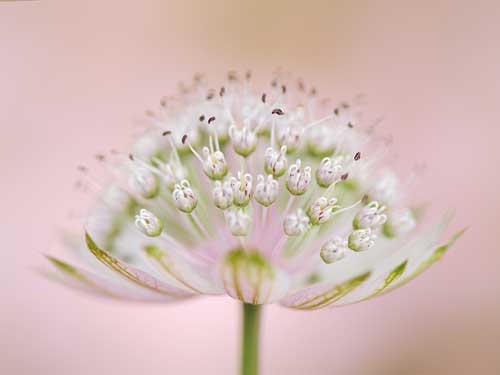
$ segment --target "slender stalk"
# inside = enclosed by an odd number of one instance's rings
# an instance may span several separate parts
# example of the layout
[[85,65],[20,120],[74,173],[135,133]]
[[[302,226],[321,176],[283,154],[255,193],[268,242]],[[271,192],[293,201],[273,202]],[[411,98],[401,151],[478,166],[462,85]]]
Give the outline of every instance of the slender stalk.
[[243,306],[243,324],[242,347],[241,375],[257,375],[259,366],[258,360],[259,336],[259,332],[261,308],[261,305],[256,305],[244,303]]

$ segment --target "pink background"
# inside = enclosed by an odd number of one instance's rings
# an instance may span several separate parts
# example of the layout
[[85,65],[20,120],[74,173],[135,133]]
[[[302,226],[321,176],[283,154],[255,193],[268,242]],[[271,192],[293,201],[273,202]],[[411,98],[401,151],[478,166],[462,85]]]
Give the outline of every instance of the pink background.
[[320,92],[349,95],[362,91],[367,95],[371,109],[386,116],[385,128],[394,135],[398,150],[409,160],[429,164],[420,193],[441,209],[456,207],[455,228],[470,227],[465,236],[442,261],[416,281],[386,297],[345,308],[306,313],[290,311],[274,305],[265,308],[262,350],[262,374],[334,374],[500,373],[499,341],[500,337],[500,253],[497,242],[500,203],[498,139],[500,135],[500,4],[496,1],[274,1],[241,2],[212,0],[196,2],[58,1],[0,2],[0,157],[2,213],[1,217],[0,328],[0,374],[232,374],[237,372],[239,305],[229,298],[206,298],[171,306],[148,306],[102,301],[72,292],[41,278],[36,270],[45,264],[39,253],[51,251],[59,227],[73,207],[79,207],[81,195],[73,191],[76,164],[89,162],[95,152],[127,144],[133,131],[133,119],[174,89],[179,79],[189,79],[195,71],[220,74],[229,69],[251,69],[264,76],[280,65],[319,85]]

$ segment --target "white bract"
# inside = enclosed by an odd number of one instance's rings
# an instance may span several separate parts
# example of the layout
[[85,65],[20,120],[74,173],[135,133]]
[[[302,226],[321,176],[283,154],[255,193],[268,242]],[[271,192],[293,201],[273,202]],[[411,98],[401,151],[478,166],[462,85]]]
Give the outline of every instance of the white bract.
[[199,77],[191,84],[183,86],[180,95],[161,100],[159,110],[148,112],[148,128],[136,141],[131,154],[114,151],[98,157],[114,179],[108,187],[89,174],[89,169],[82,166],[81,190],[100,194],[86,224],[85,247],[112,272],[90,271],[50,257],[53,264],[83,290],[110,297],[141,301],[172,301],[204,294],[226,294],[247,303],[258,304],[278,302],[287,307],[306,310],[357,302],[404,284],[440,257],[452,242],[437,246],[446,222],[430,230],[422,229],[422,216],[411,207],[403,188],[408,186],[375,156],[387,153],[387,146],[369,138],[370,121],[363,122],[357,116],[361,109],[354,103],[343,103],[326,106],[315,90],[285,74],[277,73],[270,87],[254,89],[248,77],[242,80],[233,72],[226,83],[213,87]]

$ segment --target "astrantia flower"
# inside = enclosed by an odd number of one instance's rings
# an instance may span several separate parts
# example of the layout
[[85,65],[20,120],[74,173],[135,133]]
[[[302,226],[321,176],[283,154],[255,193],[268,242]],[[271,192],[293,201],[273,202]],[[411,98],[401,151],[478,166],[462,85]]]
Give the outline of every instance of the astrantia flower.
[[50,257],[53,264],[72,280],[74,286],[104,296],[140,301],[171,302],[206,294],[226,294],[247,304],[277,303],[293,309],[309,310],[358,302],[399,287],[417,275],[439,258],[460,233],[440,247],[436,244],[447,222],[428,230],[423,228],[422,219],[405,199],[399,179],[377,160],[377,148],[351,102],[328,107],[318,100],[315,90],[306,91],[303,84],[278,75],[269,88],[259,92],[251,89],[248,77],[241,80],[232,72],[227,82],[215,90],[209,89],[199,77],[177,97],[164,99],[158,112],[149,114],[150,124],[134,146],[132,154],[115,152],[100,159],[117,179],[101,192],[97,205],[87,222],[86,247],[99,262],[89,262],[96,270],[90,271]]

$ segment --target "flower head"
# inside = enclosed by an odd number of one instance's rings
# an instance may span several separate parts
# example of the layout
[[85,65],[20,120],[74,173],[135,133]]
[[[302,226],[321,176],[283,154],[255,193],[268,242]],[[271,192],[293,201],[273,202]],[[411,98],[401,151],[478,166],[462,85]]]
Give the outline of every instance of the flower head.
[[176,98],[162,100],[159,112],[149,113],[150,124],[145,134],[137,139],[132,155],[117,153],[101,160],[117,177],[111,188],[101,193],[96,209],[89,215],[85,246],[112,274],[88,271],[53,258],[52,263],[86,290],[112,297],[146,301],[169,301],[205,294],[225,294],[248,303],[259,304],[278,302],[285,306],[298,309],[310,309],[357,302],[402,285],[438,259],[458,235],[442,246],[436,246],[446,223],[420,234],[422,219],[406,199],[399,178],[377,159],[377,142],[357,115],[359,110],[354,103],[343,103],[327,108],[314,89],[308,90],[300,83],[297,90],[288,76],[276,76],[270,90],[253,92],[248,79],[240,80],[233,73],[220,89],[208,89],[203,80],[197,79]]

